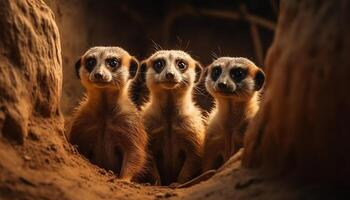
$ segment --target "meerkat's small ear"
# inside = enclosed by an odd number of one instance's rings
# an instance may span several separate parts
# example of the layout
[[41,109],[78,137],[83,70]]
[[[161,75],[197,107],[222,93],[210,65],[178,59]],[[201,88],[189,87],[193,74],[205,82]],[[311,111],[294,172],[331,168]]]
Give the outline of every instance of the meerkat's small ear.
[[196,76],[195,79],[195,83],[199,82],[201,80],[201,76],[203,69],[200,63],[198,62],[196,62],[195,67]]
[[81,65],[81,57],[75,64],[75,71],[78,78],[79,80],[80,78],[79,72]]
[[129,68],[129,78],[132,79],[136,76],[139,66],[139,63],[137,59],[133,57],[132,57],[129,64],[130,65]]
[[260,69],[259,68],[255,75],[254,82],[255,80],[255,90],[258,91],[262,88],[265,82],[265,76],[264,72]]

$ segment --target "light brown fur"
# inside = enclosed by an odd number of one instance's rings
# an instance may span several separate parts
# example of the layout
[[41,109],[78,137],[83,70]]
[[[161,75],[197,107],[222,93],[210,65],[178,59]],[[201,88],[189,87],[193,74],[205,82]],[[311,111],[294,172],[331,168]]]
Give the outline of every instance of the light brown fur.
[[[116,47],[95,47],[86,52],[77,63],[77,71],[83,85],[87,91],[86,98],[84,98],[74,113],[70,130],[69,139],[71,143],[78,146],[78,150],[93,163],[106,169],[114,171],[121,179],[130,180],[140,173],[143,169],[146,161],[147,134],[144,130],[141,118],[136,108],[131,101],[128,94],[128,86],[131,76],[129,73],[131,69],[131,65],[137,65],[137,61],[124,50]],[[102,84],[96,83],[91,76],[99,70],[102,71],[103,75],[111,75],[109,80]],[[90,72],[85,68],[86,59],[90,57],[95,57],[98,61],[94,70]],[[115,57],[121,60],[120,66],[114,69],[108,66],[104,60],[110,57]]]
[[[255,115],[259,108],[259,92],[264,82],[265,76],[261,69],[255,66],[255,64],[244,58],[237,58],[223,57],[217,59],[208,67],[205,82],[208,92],[214,97],[216,105],[209,117],[208,127],[206,131],[205,146],[203,162],[203,169],[204,171],[218,168],[240,149],[243,145],[243,139],[246,128],[250,121]],[[239,81],[238,81],[232,76],[234,68],[241,69],[246,73],[245,78]],[[218,67],[222,69],[221,74],[217,80],[213,80],[212,76],[213,72],[213,69]],[[224,82],[226,85],[224,89],[220,89],[219,84]]]
[[[196,76],[200,72],[201,68],[197,62],[191,58],[191,56],[182,51],[168,51],[165,50],[157,52],[144,61],[142,66],[145,73],[145,80],[150,91],[150,101],[144,106],[142,114],[144,118],[144,124],[149,135],[150,139],[150,149],[152,153],[154,174],[160,184],[167,185],[174,183],[184,183],[193,178],[201,172],[201,160],[203,151],[204,133],[204,121],[200,111],[194,103],[192,99],[192,92]],[[164,83],[164,73],[169,72],[173,72],[176,80],[180,82],[175,86]],[[161,73],[157,73],[152,66],[157,59],[165,59],[164,69]],[[178,60],[184,61],[188,65],[186,72],[181,72],[177,66]]]

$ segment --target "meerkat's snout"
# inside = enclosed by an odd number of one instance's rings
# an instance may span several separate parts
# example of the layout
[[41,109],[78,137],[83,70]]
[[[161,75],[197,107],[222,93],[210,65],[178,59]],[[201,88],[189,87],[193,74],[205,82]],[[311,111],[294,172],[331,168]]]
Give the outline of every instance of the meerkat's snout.
[[152,67],[155,73],[154,72],[154,77],[155,81],[159,83],[161,87],[165,88],[166,89],[171,89],[176,87],[186,78],[184,74],[187,67],[187,64],[183,61],[179,59],[167,59],[159,58],[161,59],[156,59],[153,63]]
[[85,66],[91,70],[92,70],[89,75],[89,77],[88,77],[90,81],[98,86],[101,86],[106,85],[112,81],[112,75],[110,67],[111,68],[115,68],[119,63],[116,58],[112,58],[106,59],[103,63],[103,59],[98,65],[96,59],[97,58],[95,58],[91,57],[93,58],[88,58],[86,61]]
[[236,84],[231,80],[230,76],[224,73],[223,75],[222,72],[222,68],[218,67],[216,67],[212,69],[211,76],[213,82],[214,80],[214,91],[217,92],[229,95],[230,94],[232,94],[236,89]]
[[179,72],[177,68],[171,60],[168,60],[168,62],[164,59],[158,59],[154,61],[152,67],[156,73],[154,75],[155,80],[162,86],[165,88],[171,89],[172,88],[177,86],[182,80],[182,76]]

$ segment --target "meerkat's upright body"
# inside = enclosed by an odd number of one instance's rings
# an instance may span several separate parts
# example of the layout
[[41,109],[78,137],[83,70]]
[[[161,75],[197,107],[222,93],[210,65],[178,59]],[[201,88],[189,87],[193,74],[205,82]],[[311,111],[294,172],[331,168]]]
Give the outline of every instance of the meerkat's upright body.
[[204,138],[204,122],[200,111],[195,105],[192,99],[192,91],[195,83],[199,78],[201,71],[200,65],[186,53],[182,51],[168,50],[163,50],[155,53],[142,63],[141,67],[144,72],[146,84],[150,91],[150,100],[144,108],[142,113],[145,127],[150,139],[150,148],[154,161],[155,173],[162,185],[168,185],[172,183],[183,183],[193,178],[201,172],[201,161]]
[[247,59],[243,58],[225,57],[221,57],[214,61],[207,69],[205,77],[205,85],[208,92],[214,97],[216,105],[209,117],[208,126],[206,131],[205,146],[203,162],[203,170],[205,171],[218,168],[242,147],[243,141],[244,133],[249,122],[255,115],[259,108],[259,91],[262,87],[265,80],[265,76],[262,70],[257,67],[254,63]]
[[146,159],[147,135],[144,130],[141,118],[136,108],[132,103],[128,95],[128,87],[129,81],[136,73],[138,66],[137,60],[122,49],[117,47],[94,47],[87,51],[76,64],[76,72],[87,92],[86,97],[81,103],[74,114],[68,137],[71,143],[78,146],[78,150],[93,163],[99,166],[116,172],[121,179],[130,180],[143,170]]

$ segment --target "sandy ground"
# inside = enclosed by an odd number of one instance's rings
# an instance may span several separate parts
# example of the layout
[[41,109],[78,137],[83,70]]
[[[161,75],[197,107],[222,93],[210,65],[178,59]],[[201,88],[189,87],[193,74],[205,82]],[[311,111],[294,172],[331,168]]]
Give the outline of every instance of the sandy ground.
[[[29,200],[48,199],[54,200],[77,199],[170,199],[265,199],[298,199],[302,198],[311,199],[328,199],[334,197],[334,192],[329,192],[322,187],[302,185],[298,185],[297,182],[275,179],[262,176],[260,172],[240,168],[240,161],[230,163],[214,176],[210,179],[188,188],[178,189],[174,189],[167,187],[160,187],[120,181],[112,173],[99,168],[91,164],[77,153],[71,146],[66,143],[61,144],[65,139],[63,133],[57,132],[58,137],[52,137],[53,132],[39,128],[33,128],[29,134],[28,139],[24,145],[10,144],[2,138],[0,141],[0,175],[1,179],[0,184],[0,195],[1,199],[25,199]],[[344,194],[338,193],[339,198]]]

